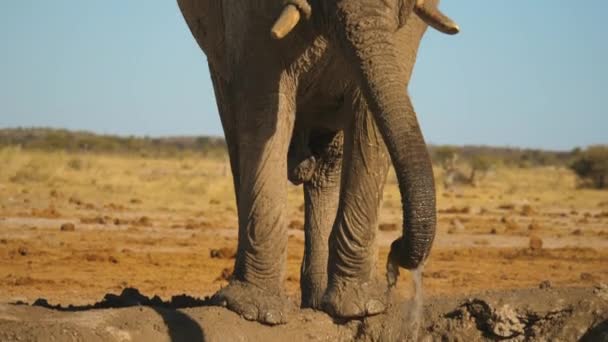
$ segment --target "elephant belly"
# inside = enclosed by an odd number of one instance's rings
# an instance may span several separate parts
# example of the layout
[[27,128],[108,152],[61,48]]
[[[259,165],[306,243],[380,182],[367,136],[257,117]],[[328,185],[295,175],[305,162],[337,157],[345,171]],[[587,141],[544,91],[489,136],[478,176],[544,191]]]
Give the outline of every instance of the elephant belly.
[[349,120],[348,115],[349,111],[345,110],[345,99],[348,89],[352,89],[352,82],[348,73],[344,70],[343,63],[339,63],[336,58],[332,58],[333,61],[329,62],[322,72],[313,80],[308,80],[308,86],[298,95],[297,104],[297,121],[299,125],[304,126],[310,129],[315,129],[335,131],[341,130]]

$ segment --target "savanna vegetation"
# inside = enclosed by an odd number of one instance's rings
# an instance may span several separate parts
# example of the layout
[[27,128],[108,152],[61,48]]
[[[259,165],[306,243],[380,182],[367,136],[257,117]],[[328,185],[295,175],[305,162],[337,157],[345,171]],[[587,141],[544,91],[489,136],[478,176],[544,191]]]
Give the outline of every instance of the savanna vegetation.
[[[552,151],[505,147],[428,145],[435,167],[444,170],[444,180],[447,184],[476,185],[489,172],[499,167],[518,168],[550,167],[569,168],[579,177],[578,186],[602,189],[608,188],[608,146],[593,146],[586,149],[575,148],[571,151]],[[0,129],[0,148],[17,148],[25,150],[45,152],[62,152],[78,156],[105,154],[110,155],[136,156],[146,158],[184,158],[189,156],[200,157],[221,161],[227,161],[225,141],[220,137],[191,136],[175,137],[146,137],[103,135],[82,131],[72,131],[61,129],[39,128],[15,128],[13,129]],[[33,161],[22,171],[14,175],[15,180],[30,177],[38,178],[43,177],[36,166],[37,161]],[[75,169],[86,167],[78,157],[69,160],[68,167]]]

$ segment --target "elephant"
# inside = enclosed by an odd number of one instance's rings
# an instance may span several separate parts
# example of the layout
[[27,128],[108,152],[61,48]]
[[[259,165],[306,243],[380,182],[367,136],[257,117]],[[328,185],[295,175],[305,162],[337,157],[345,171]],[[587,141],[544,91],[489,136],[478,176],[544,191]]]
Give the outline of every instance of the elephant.
[[391,244],[389,266],[417,269],[429,255],[436,229],[435,187],[431,161],[407,89],[420,42],[428,26],[448,34],[458,33],[458,26],[438,10],[438,0],[264,0],[178,0],[178,5],[193,36],[206,55],[229,154],[238,212],[238,246],[233,275],[228,284],[212,297],[213,304],[225,306],[248,320],[274,325],[286,323],[291,308],[283,288],[286,261],[287,231],[285,214],[288,182],[303,184],[305,207],[305,251],[301,268],[302,307],[323,310],[335,318],[352,319],[379,314],[387,309],[387,284],[377,275],[375,239],[383,189],[391,161],[396,173],[403,204],[403,235]]

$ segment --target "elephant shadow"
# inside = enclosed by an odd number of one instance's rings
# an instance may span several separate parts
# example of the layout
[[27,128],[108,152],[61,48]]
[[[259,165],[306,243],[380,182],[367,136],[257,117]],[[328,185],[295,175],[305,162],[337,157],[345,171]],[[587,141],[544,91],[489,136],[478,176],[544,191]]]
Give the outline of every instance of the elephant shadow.
[[[186,295],[173,296],[169,301],[163,301],[160,297],[156,296],[150,298],[140,293],[138,289],[132,288],[125,288],[120,295],[110,294],[106,294],[102,300],[93,304],[78,306],[71,305],[65,306],[49,304],[47,300],[43,298],[37,299],[31,306],[36,307],[40,307],[52,310],[64,312],[80,312],[101,309],[113,309],[143,306],[153,309],[162,319],[167,328],[170,340],[173,342],[190,341],[197,342],[206,340],[202,329],[199,324],[187,314],[179,309],[210,306],[208,298],[202,299]],[[25,305],[26,303],[19,302],[14,304],[21,305]]]
[[608,319],[595,326],[589,330],[581,337],[580,341],[583,342],[604,341],[608,341]]

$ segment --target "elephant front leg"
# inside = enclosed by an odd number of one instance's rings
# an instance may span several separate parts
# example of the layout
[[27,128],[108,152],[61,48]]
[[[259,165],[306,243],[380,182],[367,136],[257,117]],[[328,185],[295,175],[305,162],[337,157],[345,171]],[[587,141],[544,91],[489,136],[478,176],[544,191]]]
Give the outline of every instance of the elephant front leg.
[[330,236],[328,272],[328,288],[323,298],[322,308],[334,317],[349,318],[363,317],[380,313],[386,309],[386,282],[380,281],[376,275],[376,266],[377,252],[375,240],[383,189],[390,163],[388,153],[371,114],[361,96],[356,96],[353,101],[355,116],[351,127],[345,131],[344,164],[342,174],[342,184],[338,214]]
[[238,249],[233,276],[228,286],[220,290],[213,298],[214,303],[224,306],[248,319],[272,325],[286,323],[286,315],[289,310],[289,301],[283,292],[287,242],[287,232],[284,215],[287,199],[287,151],[293,127],[294,117],[294,101],[283,93],[270,93],[269,95],[257,96],[253,94],[242,94],[236,104],[237,133],[235,139],[238,145],[238,196],[239,233],[238,238]]
[[301,269],[301,278],[300,282],[302,295],[301,306],[305,308],[321,309],[321,299],[327,287],[328,239],[335,219],[338,206],[343,145],[343,132],[333,132],[319,133],[313,132],[310,136],[310,148],[316,162],[314,171],[311,178],[304,183],[305,209],[305,249]]

